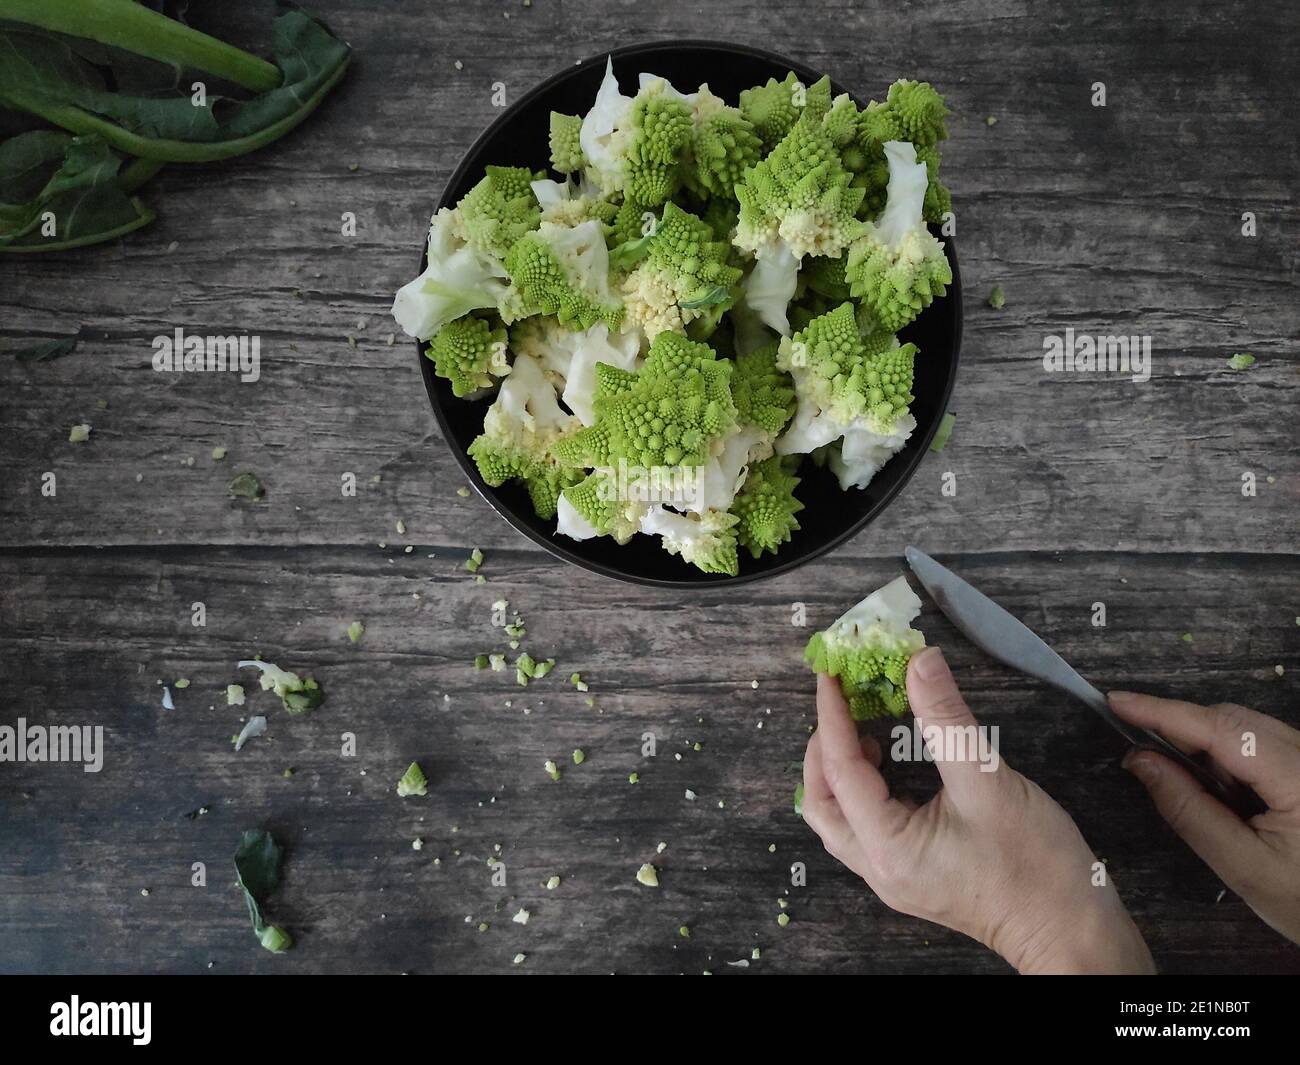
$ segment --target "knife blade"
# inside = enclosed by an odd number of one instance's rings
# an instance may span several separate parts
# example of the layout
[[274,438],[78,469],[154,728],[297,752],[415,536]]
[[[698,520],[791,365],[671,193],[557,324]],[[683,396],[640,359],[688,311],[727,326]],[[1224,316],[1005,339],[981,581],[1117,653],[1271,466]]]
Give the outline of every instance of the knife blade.
[[1172,759],[1195,776],[1202,785],[1246,819],[1268,808],[1251,789],[1237,781],[1225,782],[1155,732],[1129,724],[1114,713],[1104,695],[1077,672],[1040,637],[1003,608],[920,550],[910,546],[904,551],[907,562],[938,607],[970,641],[994,659],[1078,699],[1104,719],[1132,745],[1145,750],[1154,750]]

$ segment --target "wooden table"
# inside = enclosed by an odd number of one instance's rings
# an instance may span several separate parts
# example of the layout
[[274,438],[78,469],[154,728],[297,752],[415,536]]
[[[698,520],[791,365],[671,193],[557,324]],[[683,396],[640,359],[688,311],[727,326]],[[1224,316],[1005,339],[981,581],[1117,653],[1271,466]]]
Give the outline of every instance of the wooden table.
[[[1098,684],[1249,705],[1298,724],[1297,396],[1297,28],[1285,9],[1238,2],[1124,9],[1093,0],[1030,16],[1024,4],[630,3],[430,4],[319,0],[313,5],[357,50],[353,71],[310,123],[259,155],[201,168],[167,167],[146,191],[158,223],[112,246],[0,262],[0,336],[82,334],[76,355],[42,365],[0,361],[4,721],[104,725],[103,772],[66,765],[0,765],[0,967],[7,971],[442,972],[523,971],[727,972],[761,946],[748,972],[1007,972],[1000,959],[960,935],[893,913],[825,853],[789,802],[815,708],[791,604],[803,601],[815,627],[899,572],[905,543],[927,547],[1020,616]],[[968,316],[953,435],[876,524],[824,560],[771,582],[689,596],[622,585],[552,561],[471,495],[434,426],[409,342],[389,343],[391,293],[412,275],[429,211],[457,158],[494,116],[493,82],[515,95],[563,65],[616,44],[676,36],[716,36],[785,50],[869,96],[900,75],[936,82],[954,108],[943,168],[956,202]],[[928,606],[920,624],[945,649],[980,720],[1001,726],[1003,756],[1063,804],[1109,869],[1165,972],[1300,972],[1300,951],[1268,929],[1167,829],[1119,763],[1121,744],[1098,718],[985,659]],[[269,910],[298,940],[292,953],[273,957],[254,942],[229,862],[241,829],[270,827],[289,849],[285,879]],[[261,335],[262,381],[153,372],[151,340],[175,329]],[[1043,338],[1065,331],[1152,336],[1155,372],[1146,384],[1107,374],[1043,372]],[[489,605],[502,596],[525,616],[528,651],[559,660],[555,675],[522,691],[509,674],[475,673],[474,655],[502,648]],[[316,714],[291,719],[234,664],[253,654],[318,677],[329,697]],[[393,785],[413,758],[430,774],[429,797],[398,799]],[[268,713],[271,731],[234,754],[229,739],[248,711]],[[226,482],[245,469],[264,481],[263,503],[230,499]],[[461,567],[473,546],[487,555],[480,586]],[[250,706],[226,707],[225,685],[243,680]],[[566,683],[574,669],[590,680],[594,709]],[[633,879],[644,861],[659,867],[657,892]],[[899,782],[924,791],[933,775],[921,766]],[[807,863],[808,887],[789,888],[792,861]],[[1224,366],[1238,350],[1259,358],[1248,372]],[[491,885],[491,857],[506,862],[508,887]],[[89,443],[68,443],[70,425],[91,423]],[[777,927],[778,899],[789,896],[791,925]],[[994,284],[1007,293],[1002,311],[984,303]],[[1255,212],[1257,236],[1242,236],[1242,211]],[[645,732],[657,736],[657,758],[640,756]],[[340,757],[343,733],[355,734],[356,757]]]

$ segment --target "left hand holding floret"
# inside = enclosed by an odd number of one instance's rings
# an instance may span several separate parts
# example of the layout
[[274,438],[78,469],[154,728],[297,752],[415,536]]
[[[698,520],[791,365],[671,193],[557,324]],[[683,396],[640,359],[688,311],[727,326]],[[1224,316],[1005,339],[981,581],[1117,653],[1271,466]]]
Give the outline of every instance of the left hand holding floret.
[[[880,770],[882,753],[874,739],[860,740],[837,680],[818,675],[818,730],[810,740],[804,762],[803,815],[830,853],[863,878],[889,907],[947,926],[985,943],[1023,973],[1153,973],[1153,959],[1107,874],[1097,886],[1096,859],[1068,814],[1037,786],[1001,761],[994,772],[985,772],[977,761],[936,761],[944,787],[923,807],[893,795]],[[924,726],[972,726],[976,724],[938,648],[927,648],[911,657],[906,684],[912,709]]]

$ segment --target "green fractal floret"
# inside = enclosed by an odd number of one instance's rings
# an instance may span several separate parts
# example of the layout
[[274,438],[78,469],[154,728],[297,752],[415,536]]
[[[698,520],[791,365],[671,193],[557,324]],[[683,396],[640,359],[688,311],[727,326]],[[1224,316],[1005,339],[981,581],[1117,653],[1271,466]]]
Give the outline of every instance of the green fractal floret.
[[616,467],[620,461],[641,468],[703,465],[708,458],[709,443],[735,424],[736,411],[730,393],[731,362],[718,359],[707,345],[696,343],[672,332],[661,333],[654,339],[643,367],[634,375],[599,365],[594,403],[596,423],[557,444],[555,453],[561,460],[574,465]]
[[899,418],[908,412],[908,408],[914,397],[911,391],[913,381],[916,346],[909,343],[893,349],[882,351],[872,357],[866,370],[865,421],[870,430],[883,436],[894,435]]
[[725,309],[734,302],[742,270],[728,265],[729,245],[715,240],[711,229],[698,218],[669,202],[647,245],[646,257],[624,282],[622,289],[629,319],[642,327],[649,338],[665,330],[681,330],[685,324],[711,308]]
[[540,220],[540,208],[530,188],[530,182],[545,176],[542,172],[534,173],[525,168],[487,166],[485,176],[456,206],[460,229],[466,243],[497,258],[504,258],[512,245],[526,233],[537,228]]
[[772,438],[778,436],[795,412],[795,391],[789,374],[779,369],[776,364],[777,344],[771,343],[735,358],[731,385],[733,398],[740,423],[757,426]]
[[646,505],[618,498],[615,484],[607,472],[598,470],[563,490],[563,497],[599,535],[609,535],[619,544],[627,543],[638,530],[640,520]]
[[805,255],[838,256],[863,233],[863,224],[855,215],[864,191],[850,186],[852,175],[844,168],[838,150],[809,108],[775,149],[745,175],[735,192],[741,208],[734,243],[743,250],[752,253],[783,240],[797,259]]
[[729,198],[733,196],[735,186],[748,168],[756,164],[764,153],[762,141],[750,122],[739,109],[727,105],[702,86],[695,103],[695,125],[692,156],[693,166],[689,176],[691,186],[704,195]]
[[792,472],[790,459],[774,455],[751,467],[731,510],[738,519],[737,536],[739,544],[749,550],[753,558],[758,559],[764,552],[777,553],[781,544],[791,541],[792,533],[800,528],[794,515],[805,507],[792,493],[801,480]]
[[656,206],[671,198],[681,181],[681,165],[692,138],[693,124],[689,106],[666,91],[666,83],[660,81],[651,84],[637,94],[631,108],[632,139],[625,160],[625,196],[642,204]]
[[580,135],[582,124],[582,118],[551,111],[549,140],[551,165],[559,172],[567,174],[580,172],[587,163],[580,143]]
[[803,373],[813,399],[839,422],[848,423],[864,411],[867,386],[868,363],[867,347],[859,330],[853,303],[846,301],[828,313],[816,318],[790,338],[783,338],[778,349],[777,364],[782,369]]
[[424,354],[434,362],[436,375],[450,381],[454,396],[461,397],[491,386],[496,378],[510,372],[506,356],[507,330],[502,326],[494,327],[486,320],[469,315],[450,322],[435,335]]
[[537,233],[528,233],[511,247],[505,259],[505,268],[527,306],[537,312],[555,315],[562,324],[574,329],[586,329],[602,320],[612,329],[618,329],[624,315],[624,307],[608,292],[608,258],[604,243],[604,232],[600,221],[592,220],[572,228],[544,223]]
[[789,72],[781,83],[770,77],[765,85],[745,90],[740,93],[740,110],[762,139],[764,149],[769,150],[781,141],[790,130],[799,116],[800,108],[795,105],[796,92],[801,84],[794,72]]
[[900,716],[910,709],[906,689],[906,672],[911,656],[925,646],[924,635],[909,626],[921,611],[921,603],[903,577],[899,577],[860,602],[827,629],[812,635],[803,656],[814,671],[838,677],[853,719],[864,720],[888,716]]
[[864,134],[879,143],[892,140],[909,141],[918,147],[933,145],[947,137],[945,120],[948,112],[944,99],[929,83],[901,79],[890,85],[885,103],[872,101],[862,113],[861,126]]

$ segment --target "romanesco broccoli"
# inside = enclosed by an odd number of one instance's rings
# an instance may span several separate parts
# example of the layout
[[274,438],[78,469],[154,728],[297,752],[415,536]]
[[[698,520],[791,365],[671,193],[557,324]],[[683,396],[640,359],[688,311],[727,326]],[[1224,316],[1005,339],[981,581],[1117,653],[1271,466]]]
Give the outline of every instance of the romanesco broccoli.
[[609,290],[608,252],[600,222],[594,219],[571,228],[543,222],[537,232],[524,235],[510,250],[505,259],[505,268],[531,312],[555,315],[561,324],[577,329],[587,329],[600,320],[613,328],[619,328],[624,315],[624,307]]
[[738,520],[737,537],[740,545],[748,549],[754,559],[759,558],[763,552],[777,553],[781,544],[791,540],[792,533],[800,528],[794,515],[805,507],[792,493],[801,480],[791,472],[791,459],[773,455],[751,467],[742,487],[731,508]]
[[501,260],[517,240],[538,226],[540,219],[540,207],[529,184],[544,177],[544,172],[533,173],[525,168],[487,166],[485,177],[458,203],[455,214],[461,237],[473,248]]
[[436,375],[450,380],[454,396],[462,397],[493,385],[495,378],[505,376],[510,369],[506,356],[506,329],[501,326],[493,327],[488,321],[468,314],[445,325],[433,338],[424,354],[434,362]]
[[587,163],[581,147],[581,136],[582,120],[581,116],[571,116],[551,111],[549,140],[551,163],[555,170],[567,174],[580,172]]
[[828,628],[811,636],[805,651],[805,659],[814,671],[838,677],[852,716],[858,720],[901,715],[909,709],[906,687],[906,670],[911,656],[926,645],[923,634],[909,626],[921,611],[922,603],[902,576],[864,598]]

